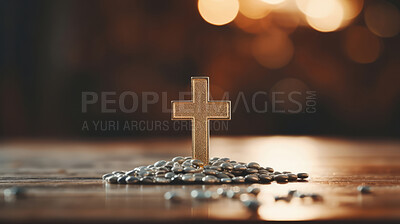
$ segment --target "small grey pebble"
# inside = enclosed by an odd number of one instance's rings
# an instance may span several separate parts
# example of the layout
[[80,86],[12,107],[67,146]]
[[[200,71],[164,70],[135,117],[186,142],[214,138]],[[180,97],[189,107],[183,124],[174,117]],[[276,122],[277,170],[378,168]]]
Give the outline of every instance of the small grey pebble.
[[172,181],[171,180],[164,177],[157,177],[155,180],[156,183],[161,184],[168,184]]
[[170,168],[172,168],[175,162],[171,161],[169,161],[163,166]]
[[250,187],[247,188],[247,192],[256,196],[261,192],[260,188],[250,186]]
[[252,183],[259,182],[259,180],[260,180],[258,176],[254,174],[249,174],[245,176],[245,178],[246,182],[250,182]]
[[232,170],[231,173],[232,174],[235,176],[239,176],[243,175],[244,171],[238,171]]
[[274,169],[271,167],[265,167],[265,168],[267,171],[272,173],[273,171],[274,173]]
[[125,174],[125,172],[123,171],[114,171],[111,173],[115,175],[120,174]]
[[258,170],[258,173],[261,174],[269,174],[271,173],[266,170]]
[[299,173],[297,174],[298,178],[304,179],[309,177],[308,173]]
[[212,166],[219,166],[225,162],[218,160],[214,162],[213,161]]
[[221,183],[226,184],[232,183],[232,179],[230,178],[221,178],[220,181]]
[[218,188],[216,192],[217,192],[218,195],[225,197],[227,196],[227,194],[226,196],[227,190],[223,188]]
[[284,171],[281,173],[286,174],[292,173],[289,171]]
[[323,201],[323,197],[321,195],[314,193],[309,196],[311,197],[313,201]]
[[278,196],[274,197],[275,201],[283,201],[290,202],[291,201],[288,197],[284,196]]
[[273,179],[273,177],[267,174],[261,174],[260,176],[259,174],[260,181],[263,182],[271,182]]
[[202,166],[205,164],[200,160],[196,159],[192,159],[191,162],[192,165],[197,166]]
[[232,178],[232,181],[235,183],[244,183],[245,182],[245,178],[241,176],[236,177]]
[[166,171],[162,170],[158,171],[155,173],[155,176],[164,176],[166,173]]
[[126,177],[125,182],[128,184],[135,184],[140,182],[140,179],[136,177],[131,176],[127,176],[129,177]]
[[178,157],[175,157],[171,160],[174,162],[183,163],[185,160],[185,158],[181,156],[176,156]]
[[259,201],[254,199],[255,200],[248,200],[242,201],[243,205],[249,209],[253,211],[257,211],[260,206],[261,205]]
[[152,172],[148,171],[143,171],[145,170],[139,172],[139,176],[144,177],[153,175],[152,174]]
[[193,158],[189,156],[188,157],[184,157],[184,160],[191,160]]
[[135,176],[136,175],[136,171],[135,170],[132,170],[125,172],[125,175],[131,176]]
[[252,168],[247,168],[246,171],[247,174],[251,174],[258,173],[258,169]]
[[154,183],[154,179],[150,177],[144,177],[140,179],[140,182],[143,184],[153,184]]
[[275,181],[280,182],[287,182],[289,177],[287,175],[283,174],[278,174],[280,175],[277,175],[274,177]]
[[216,177],[211,175],[208,175],[204,177],[203,176],[202,181],[206,184],[212,184],[220,182],[218,181],[220,180]]
[[108,177],[113,176],[113,174],[111,173],[107,173],[109,174],[104,174],[102,177],[103,181],[104,180]]
[[167,172],[171,169],[169,168],[168,168],[164,166],[165,167],[158,167],[154,169],[157,171],[163,171]]
[[246,166],[239,164],[238,164],[234,166],[233,170],[238,171],[245,171],[246,170]]
[[183,169],[184,173],[195,173],[196,171],[196,169],[192,167],[186,167]]
[[119,182],[117,182],[118,178],[118,177],[113,175],[113,176],[108,177],[106,178],[106,182],[110,183],[111,184],[115,184]]
[[184,167],[191,167],[192,166],[190,161],[192,160],[190,159],[186,160],[182,163],[183,168]]
[[182,181],[186,183],[192,183],[196,181],[196,179],[194,175],[192,174],[184,174],[182,177]]
[[175,202],[178,202],[182,200],[182,198],[175,192],[171,192],[169,191],[165,193],[164,196],[165,199],[168,200]]
[[24,197],[26,193],[25,189],[20,187],[13,187],[9,188],[5,188],[3,192],[5,200],[13,200],[15,199]]
[[296,181],[298,177],[297,175],[292,173],[285,174],[288,176],[288,181]]
[[225,162],[221,164],[220,167],[225,170],[232,170],[233,169],[233,165],[228,162]]
[[183,168],[179,167],[174,167],[170,170],[173,171],[175,173],[182,173],[183,172]]
[[371,188],[368,186],[358,186],[357,189],[361,194],[367,194],[371,193]]
[[175,173],[173,172],[169,172],[165,174],[164,177],[170,179],[175,176]]
[[219,172],[217,170],[211,169],[205,169],[203,172],[204,174],[209,175],[215,175]]
[[223,158],[218,159],[225,162],[230,162],[230,158],[225,158],[227,157]]
[[211,166],[210,169],[217,170],[218,171],[222,171],[223,169],[219,166]]
[[307,194],[299,194],[298,198],[299,196],[299,198],[303,198],[307,197]]
[[250,168],[259,169],[260,167],[261,166],[257,163],[255,162],[251,162],[247,164],[247,167]]
[[235,175],[230,172],[224,171],[222,172],[227,175],[227,176],[231,178],[235,177]]
[[276,171],[272,174],[276,175],[283,174],[281,172],[277,171]]
[[218,172],[220,173],[217,173],[216,177],[221,178],[229,178],[229,176],[222,172]]
[[193,175],[196,177],[204,177],[207,175],[203,173],[194,173]]

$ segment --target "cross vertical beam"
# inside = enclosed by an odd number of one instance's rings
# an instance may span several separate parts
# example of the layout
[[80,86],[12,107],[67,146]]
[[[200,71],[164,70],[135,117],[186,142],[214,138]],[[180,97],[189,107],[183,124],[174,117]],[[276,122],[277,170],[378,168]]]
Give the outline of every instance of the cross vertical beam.
[[192,120],[192,156],[194,159],[198,159],[204,162],[204,164],[208,164],[209,158],[209,147],[210,129],[209,120],[230,120],[231,116],[231,101],[209,101],[209,77],[191,77],[192,99],[191,101],[172,101],[172,120]]

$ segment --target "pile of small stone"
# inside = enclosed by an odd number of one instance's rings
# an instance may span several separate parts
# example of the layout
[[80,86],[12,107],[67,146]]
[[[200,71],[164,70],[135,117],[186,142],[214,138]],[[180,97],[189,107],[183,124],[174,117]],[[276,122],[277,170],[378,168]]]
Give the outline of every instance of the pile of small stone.
[[202,161],[188,157],[177,156],[170,161],[162,160],[147,166],[140,166],[128,171],[115,171],[111,173],[105,174],[102,177],[106,182],[114,184],[202,184],[214,184],[267,183],[274,181],[281,183],[292,181],[303,180],[308,178],[308,173],[303,173],[279,172],[270,167],[261,167],[258,163],[254,162],[247,163],[232,161],[228,158],[223,158],[213,157],[208,164],[204,164]]

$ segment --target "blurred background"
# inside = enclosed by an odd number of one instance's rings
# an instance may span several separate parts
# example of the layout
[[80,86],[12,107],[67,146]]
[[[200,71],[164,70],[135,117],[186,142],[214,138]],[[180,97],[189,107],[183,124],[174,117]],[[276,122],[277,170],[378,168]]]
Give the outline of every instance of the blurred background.
[[[173,125],[163,105],[179,98],[179,92],[190,92],[190,77],[196,75],[210,76],[210,91],[213,99],[222,99],[228,93],[233,106],[232,119],[227,130],[211,131],[214,135],[314,135],[356,137],[400,138],[400,11],[400,1],[394,0],[366,1],[360,0],[187,0],[77,1],[60,1],[12,0],[0,2],[1,13],[0,90],[0,134],[2,139],[25,138],[54,138],[63,139],[152,137],[169,136],[190,136],[189,130],[157,130],[151,127],[155,121],[167,122],[167,126]],[[108,129],[104,131],[82,128],[85,121],[89,123],[95,121],[109,122],[144,121],[150,126],[143,130]],[[89,105],[86,112],[82,112],[82,92],[94,92],[100,97],[102,92],[116,92],[109,98],[117,101],[109,107],[116,109],[116,113],[103,113],[100,103]],[[125,98],[126,108],[138,103],[138,109],[130,114],[122,112],[118,104],[123,91],[132,91],[138,95],[138,102]],[[155,92],[160,99],[143,111],[143,92]],[[273,111],[273,92],[279,92],[277,99],[282,100]],[[307,98],[311,90],[313,98]]]

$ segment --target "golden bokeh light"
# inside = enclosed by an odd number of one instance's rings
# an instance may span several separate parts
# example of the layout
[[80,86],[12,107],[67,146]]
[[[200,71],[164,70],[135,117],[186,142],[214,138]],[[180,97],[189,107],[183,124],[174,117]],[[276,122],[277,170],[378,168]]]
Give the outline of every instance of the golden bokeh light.
[[251,19],[260,19],[268,15],[269,13],[272,9],[271,5],[263,1],[259,0],[239,0],[240,4],[240,8],[239,11],[245,16]]
[[239,4],[238,0],[199,0],[198,3],[198,9],[200,14],[204,20],[211,24],[219,26],[229,23],[234,20],[238,13],[239,9]]
[[340,2],[342,3],[344,12],[343,15],[344,19],[346,20],[350,20],[354,18],[359,15],[363,8],[364,2],[364,0],[341,0]]
[[[332,1],[328,0],[325,4],[321,3],[326,1],[318,1],[319,3],[313,6],[309,5],[306,9],[313,9],[308,11],[307,10],[306,19],[309,25],[316,30],[322,32],[331,32],[337,30],[341,26],[343,19],[344,12],[342,4],[338,1]],[[313,12],[317,12],[317,6],[321,8],[321,12],[327,13],[323,15],[315,13]],[[311,15],[317,15],[316,16]]]
[[384,1],[376,1],[366,6],[364,14],[365,22],[369,30],[375,34],[381,37],[392,37],[398,34],[400,30],[400,14],[398,9],[392,4],[388,2]]
[[276,5],[283,3],[285,0],[260,0],[269,4]]
[[271,32],[257,36],[253,43],[252,49],[253,55],[258,62],[265,67],[272,69],[277,69],[282,67],[288,64],[292,58],[294,53],[294,47],[292,42],[289,38],[286,33],[278,30],[273,30]]
[[324,18],[333,13],[337,6],[338,2],[337,0],[296,0],[296,3],[298,7],[303,13],[309,17],[318,18]]
[[345,34],[344,49],[349,58],[354,61],[362,64],[374,62],[379,56],[381,51],[381,43],[378,37],[371,33],[367,28],[360,26],[353,26],[348,29]]

